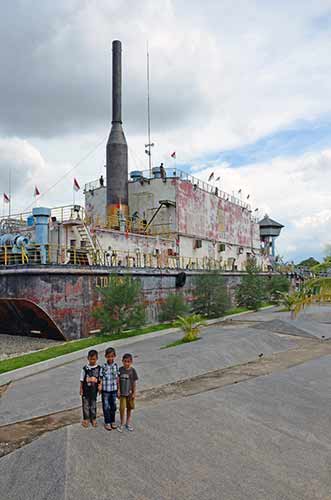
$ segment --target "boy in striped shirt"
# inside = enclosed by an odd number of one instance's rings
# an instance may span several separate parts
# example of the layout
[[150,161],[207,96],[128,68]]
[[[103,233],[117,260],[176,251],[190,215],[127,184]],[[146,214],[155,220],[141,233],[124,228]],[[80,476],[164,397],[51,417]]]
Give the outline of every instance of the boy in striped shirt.
[[114,348],[110,347],[106,349],[105,354],[106,361],[101,368],[100,374],[103,411],[104,417],[104,426],[106,430],[110,431],[117,428],[115,423],[116,403],[118,392],[118,383],[119,371],[116,361],[115,363],[116,353]]

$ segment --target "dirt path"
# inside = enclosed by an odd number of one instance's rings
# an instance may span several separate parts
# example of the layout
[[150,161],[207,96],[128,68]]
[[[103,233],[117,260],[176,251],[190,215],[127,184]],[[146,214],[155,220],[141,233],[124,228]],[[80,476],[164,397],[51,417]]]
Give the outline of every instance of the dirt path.
[[54,345],[59,345],[61,342],[55,340],[49,339],[32,337],[20,335],[9,335],[0,333],[0,360],[3,360],[27,353],[33,352],[50,347]]
[[[274,373],[280,372],[305,362],[331,354],[331,342],[307,339],[297,338],[298,347],[288,351],[276,353],[268,357],[262,356],[254,361],[218,370],[211,371],[204,374],[177,382],[167,384],[157,388],[147,389],[138,394],[138,407],[145,407],[149,405],[154,405],[163,400],[175,400],[203,392],[224,387]],[[6,455],[38,438],[45,433],[79,422],[81,417],[81,409],[78,407],[13,424],[0,426],[0,457]],[[101,417],[101,406],[99,405],[98,413]]]

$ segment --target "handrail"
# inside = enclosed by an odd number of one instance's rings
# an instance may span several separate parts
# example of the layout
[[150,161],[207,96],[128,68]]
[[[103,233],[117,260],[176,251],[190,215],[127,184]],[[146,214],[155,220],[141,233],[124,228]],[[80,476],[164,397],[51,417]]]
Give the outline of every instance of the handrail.
[[[85,215],[85,211],[83,207],[77,204],[78,205],[68,205],[56,207],[51,208],[51,218],[56,217],[57,222],[64,222],[75,219],[80,220],[84,220]],[[27,212],[22,212],[10,215],[0,217],[0,226],[6,224],[16,226],[17,225],[23,226],[27,224],[27,220],[29,216],[32,216],[32,211]]]
[[[220,198],[230,202],[239,206],[244,209],[251,210],[250,204],[244,202],[238,198],[225,192],[213,185],[181,170],[175,167],[175,168],[166,167],[164,170],[164,179],[177,179],[189,182],[198,188],[209,193],[217,195]],[[105,182],[102,187],[98,179],[85,184],[84,193],[106,186]],[[141,173],[141,179],[144,181],[149,181],[155,178],[160,178],[155,176],[150,176],[149,170],[142,170]]]
[[[26,246],[19,249],[10,245],[0,246],[0,266],[35,265],[47,265],[51,264],[58,265],[76,265],[80,267],[93,266],[121,267],[126,268],[153,269],[207,270],[212,270],[233,271],[232,266],[232,260],[214,259],[206,256],[199,258],[189,257],[174,255],[169,255],[166,251],[161,253],[154,251],[155,252],[145,253],[140,251],[118,250],[113,249],[106,251],[98,248],[94,249],[53,244],[42,245],[32,244]],[[42,263],[42,255],[47,258]]]

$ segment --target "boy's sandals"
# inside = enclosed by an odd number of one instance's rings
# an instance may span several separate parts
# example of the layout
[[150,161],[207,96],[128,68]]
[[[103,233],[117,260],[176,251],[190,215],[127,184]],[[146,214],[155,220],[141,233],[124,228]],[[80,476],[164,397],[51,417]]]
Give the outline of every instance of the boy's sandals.
[[111,425],[109,424],[105,424],[104,427],[107,431],[111,431],[112,429]]
[[91,422],[93,427],[97,427],[97,422],[98,421],[94,420]]
[[84,419],[81,423],[81,425],[85,428],[87,428],[89,426],[89,422],[85,420]]
[[112,422],[111,427],[113,430],[117,429],[117,426],[114,422],[113,424]]

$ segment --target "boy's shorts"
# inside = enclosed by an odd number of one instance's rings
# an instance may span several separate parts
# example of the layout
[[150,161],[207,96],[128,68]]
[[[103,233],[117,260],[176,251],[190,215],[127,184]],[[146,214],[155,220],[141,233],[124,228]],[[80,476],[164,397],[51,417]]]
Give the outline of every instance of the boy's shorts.
[[135,407],[135,399],[133,399],[129,396],[121,396],[120,399],[120,411],[124,411],[126,409],[133,410]]

